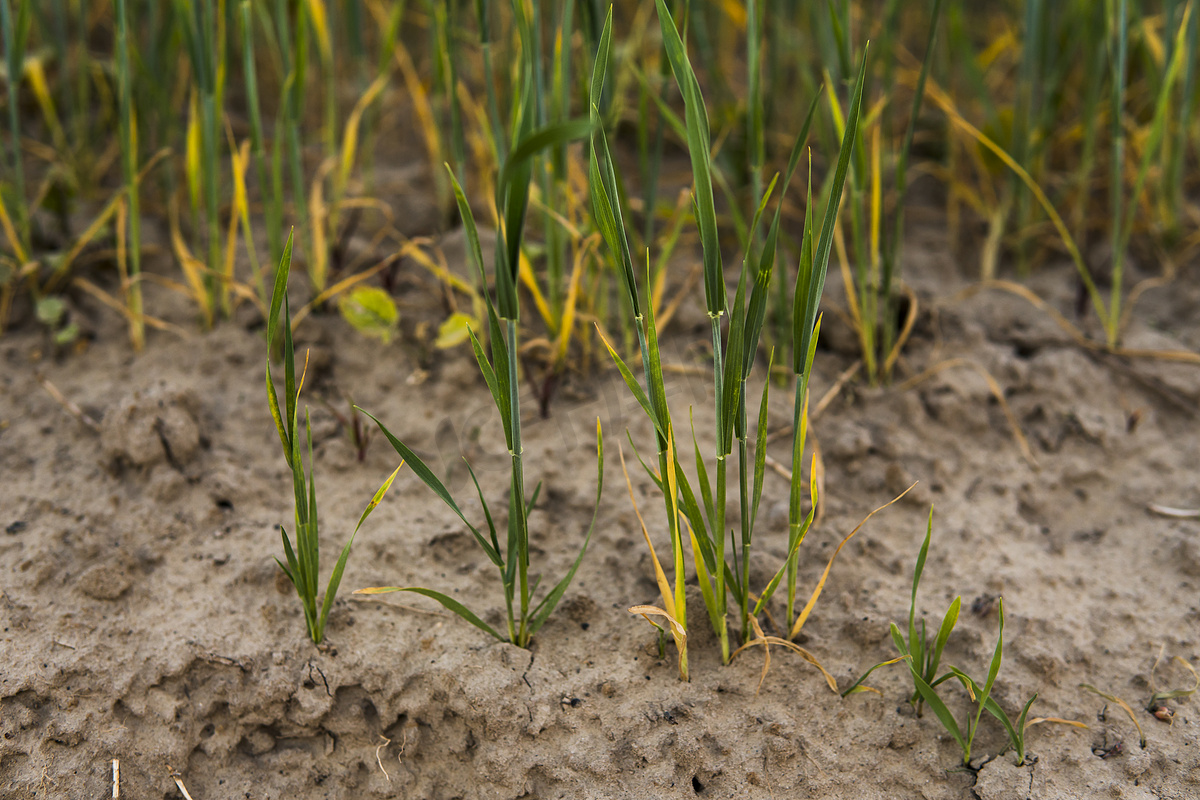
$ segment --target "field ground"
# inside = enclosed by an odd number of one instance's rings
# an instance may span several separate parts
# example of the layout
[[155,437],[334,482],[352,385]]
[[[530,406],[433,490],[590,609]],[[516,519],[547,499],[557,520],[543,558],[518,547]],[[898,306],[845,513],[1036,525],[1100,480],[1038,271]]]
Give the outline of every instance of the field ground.
[[[653,631],[625,608],[657,598],[651,565],[622,479],[616,450],[628,425],[636,443],[649,442],[647,424],[613,370],[570,379],[546,421],[526,420],[529,479],[546,481],[531,521],[536,560],[559,575],[587,527],[594,488],[594,418],[601,417],[607,437],[607,479],[597,532],[576,580],[529,652],[498,643],[422,599],[351,597],[359,586],[415,583],[450,590],[499,622],[500,589],[490,565],[455,519],[407,469],[358,536],[321,651],[306,638],[296,597],[272,559],[281,550],[275,524],[291,520],[289,479],[264,402],[261,320],[249,310],[208,334],[153,336],[144,354],[133,355],[115,316],[82,296],[74,313],[96,340],[81,353],[53,353],[45,335],[26,325],[0,339],[0,435],[3,668],[0,678],[0,780],[6,798],[109,796],[112,759],[120,759],[122,797],[179,797],[173,770],[194,798],[681,798],[1192,798],[1200,796],[1200,722],[1193,699],[1176,700],[1172,725],[1142,710],[1153,690],[1191,685],[1172,657],[1200,660],[1200,522],[1157,517],[1147,505],[1197,506],[1199,373],[1194,367],[1100,355],[1075,346],[1042,311],[999,291],[958,297],[973,268],[951,257],[936,220],[912,224],[905,273],[922,306],[900,379],[952,358],[963,360],[914,386],[877,391],[851,381],[814,424],[826,465],[824,518],[802,547],[801,587],[812,587],[837,541],[868,512],[916,480],[906,500],[877,515],[843,552],[806,632],[807,644],[843,686],[892,652],[886,626],[906,614],[911,574],[930,504],[936,505],[933,540],[918,607],[936,619],[959,592],[965,612],[946,659],[981,675],[997,637],[996,596],[1007,606],[1005,663],[995,697],[1010,711],[1040,692],[1032,714],[1085,721],[1087,730],[1046,723],[1028,732],[1035,763],[1016,768],[996,725],[981,732],[974,771],[955,770],[959,752],[929,712],[918,719],[907,704],[904,668],[877,671],[870,682],[883,693],[838,698],[810,666],[776,648],[760,693],[761,649],[722,669],[694,586],[691,684],[678,681],[672,654],[660,659]],[[361,462],[320,396],[344,413],[343,391],[413,445],[456,490],[468,486],[458,453],[470,456],[490,497],[502,496],[507,459],[485,388],[465,352],[426,354],[413,340],[429,290],[413,283],[399,296],[407,336],[386,347],[353,333],[338,316],[313,316],[300,327],[299,352],[309,349],[312,411],[327,560],[396,457],[379,437]],[[1127,336],[1129,347],[1200,349],[1200,291],[1193,271],[1147,297]],[[754,572],[764,582],[783,554],[788,484],[769,471]],[[855,357],[850,333],[828,314],[813,397],[821,397]],[[667,361],[698,365],[706,336],[702,307],[685,305],[672,326]],[[712,429],[709,378],[677,371],[670,400],[678,415],[694,403],[702,448]],[[1069,315],[1074,299],[1069,265],[1041,270],[1030,285]],[[986,381],[972,364],[996,378],[1032,452],[1029,462]],[[1080,683],[1127,699],[1147,736],[1144,750],[1129,717]],[[71,416],[37,379],[40,375],[98,425],[96,431]],[[657,494],[635,463],[631,473],[644,510]],[[791,419],[782,390],[772,396],[772,430]],[[834,269],[826,309],[843,294]],[[784,440],[771,453],[787,462]]]

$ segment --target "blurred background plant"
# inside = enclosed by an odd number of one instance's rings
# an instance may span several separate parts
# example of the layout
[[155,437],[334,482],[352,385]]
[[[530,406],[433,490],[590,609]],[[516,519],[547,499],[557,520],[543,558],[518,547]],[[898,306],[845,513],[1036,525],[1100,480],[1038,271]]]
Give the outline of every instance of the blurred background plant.
[[[448,174],[461,183],[484,228],[501,228],[492,184],[508,154],[502,121],[529,102],[535,129],[589,114],[588,81],[606,5],[598,0],[171,0],[0,0],[4,117],[0,182],[0,331],[15,321],[33,324],[43,298],[87,295],[123,317],[133,346],[141,348],[146,328],[182,332],[159,288],[183,294],[203,329],[249,305],[264,313],[285,225],[297,228],[296,258],[307,274],[308,312],[362,307],[341,297],[367,285],[391,289],[398,264],[432,275],[441,288],[445,322],[438,346],[464,346],[467,323],[481,321],[480,293],[461,266],[445,263],[436,237],[459,225]],[[664,4],[678,20],[707,103],[716,218],[730,252],[760,256],[766,232],[750,224],[769,176],[784,166],[809,104],[791,100],[824,92],[811,130],[820,176],[843,131],[847,92],[865,41],[870,40],[863,110],[833,246],[868,381],[889,381],[916,316],[916,295],[903,280],[905,209],[915,202],[944,219],[951,245],[966,253],[983,281],[1024,282],[1048,264],[1071,260],[1083,314],[1059,308],[1089,343],[1117,350],[1132,307],[1147,288],[1171,279],[1200,249],[1197,47],[1200,23],[1194,0],[1011,0],[988,4],[846,0],[804,4],[781,0],[675,0]],[[666,326],[702,279],[689,188],[688,137],[652,0],[615,3],[612,68],[599,111],[619,159],[617,201],[626,215],[631,252],[652,251],[649,293],[660,328]],[[528,228],[518,255],[519,300],[529,307],[520,366],[544,414],[566,375],[595,363],[595,322],[631,355],[637,340],[618,269],[600,240],[588,199],[587,146],[560,142],[533,157]],[[790,296],[798,263],[805,203],[784,197],[780,260],[762,341],[786,364],[792,329]],[[400,142],[410,141],[425,154],[424,180],[400,190],[386,178]],[[432,215],[415,231],[398,204],[415,186]],[[527,90],[522,64],[534,70]]]

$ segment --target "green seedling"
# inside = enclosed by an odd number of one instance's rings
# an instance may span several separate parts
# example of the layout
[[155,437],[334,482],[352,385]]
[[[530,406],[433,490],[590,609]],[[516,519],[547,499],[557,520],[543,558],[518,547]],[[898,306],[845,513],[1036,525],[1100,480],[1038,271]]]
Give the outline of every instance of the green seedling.
[[[949,606],[939,626],[935,638],[929,639],[924,618],[920,623],[919,632],[916,620],[916,599],[931,540],[933,512],[931,508],[928,520],[927,533],[919,552],[913,575],[908,626],[908,636],[906,641],[895,623],[890,624],[892,639],[902,659],[908,659],[911,670],[927,684],[936,685],[939,681],[937,673],[944,648],[958,620],[961,606],[961,597],[956,597]],[[876,669],[887,664],[896,663],[894,659],[873,666],[849,688],[842,693],[844,697],[866,689],[862,682]],[[910,699],[919,716],[925,700],[914,683],[914,691]]]
[[[1000,668],[1003,642],[1003,602],[1001,598],[1000,603],[1000,629],[997,643],[984,686],[981,691],[974,680],[965,675],[961,670],[951,667],[949,672],[930,682],[909,662],[910,672],[917,690],[922,700],[927,703],[943,726],[961,748],[964,766],[970,763],[972,744],[977,733],[983,711],[991,699],[990,695]],[[959,724],[936,690],[936,686],[955,676],[963,683],[976,707],[974,714],[967,717],[965,731]],[[899,648],[902,644],[898,639],[899,632],[893,623],[892,628],[893,639]],[[1025,714],[1023,710],[1020,721],[1023,725]]]
[[[685,120],[682,124],[663,106],[660,110],[670,126],[684,135],[690,157],[694,183],[693,209],[700,235],[706,303],[713,339],[716,434],[715,485],[710,479],[708,466],[696,446],[697,494],[679,463],[663,376],[653,293],[642,302],[620,203],[620,189],[599,114],[609,56],[612,12],[602,34],[591,82],[591,107],[595,126],[589,170],[593,217],[618,267],[637,334],[646,388],[642,387],[610,342],[604,341],[626,383],[655,427],[659,469],[645,469],[663,492],[674,565],[671,624],[686,631],[683,548],[685,526],[709,621],[719,641],[724,664],[732,657],[726,609],[731,595],[738,609],[743,643],[756,638],[751,616],[758,616],[787,572],[790,597],[794,598],[797,550],[815,515],[815,501],[807,516],[799,511],[804,484],[800,467],[793,471],[793,523],[789,536],[789,556],[766,590],[753,602],[748,572],[755,520],[761,495],[765,461],[767,387],[761,400],[754,462],[749,458],[746,385],[754,363],[771,289],[782,210],[778,208],[757,258],[748,245],[732,304],[727,296],[714,199],[709,122],[703,96],[673,17],[661,0],[655,0],[667,58],[684,99]],[[817,310],[823,289],[833,231],[862,100],[863,68],[861,64],[838,163],[835,171],[819,240],[812,236],[813,224],[809,218],[806,256],[802,259],[796,290],[797,413],[802,418],[816,340]],[[737,439],[741,537],[726,526],[728,466]],[[815,100],[793,148],[783,183],[785,192],[802,154],[815,107]],[[750,230],[756,230],[776,182],[772,180],[759,204]],[[797,423],[795,458],[802,466],[805,426]],[[687,679],[687,657],[681,652],[680,676]],[[726,530],[733,544],[726,557]],[[789,626],[794,607],[789,603]]]
[[[1032,726],[1043,723],[1056,723],[1087,729],[1085,724],[1072,720],[1057,718],[1029,718],[1028,713],[1038,697],[1037,692],[1024,704],[1016,720],[1011,720],[1009,716],[991,696],[991,685],[999,671],[1002,657],[1004,619],[1004,606],[1002,597],[998,604],[999,622],[998,640],[988,675],[988,682],[982,690],[976,681],[959,669],[951,666],[950,671],[961,683],[973,701],[982,698],[981,707],[1002,724],[1009,739],[1009,744],[1016,756],[1016,763],[1019,767],[1026,762],[1027,754],[1025,739],[1027,730]],[[979,715],[977,711],[973,725],[968,728],[968,735],[965,740],[964,765],[970,761],[970,749],[975,730],[979,723]],[[938,713],[939,720],[946,724],[947,719],[953,723],[953,717],[944,717],[931,701],[930,706]],[[960,745],[964,744],[962,737],[955,737]],[[936,697],[936,693],[929,689],[930,693]],[[947,726],[953,736],[954,732]]]
[[33,3],[28,0],[16,0],[14,13],[9,0],[0,0],[0,34],[3,38],[8,94],[7,103],[12,175],[15,198],[16,233],[13,243],[14,251],[28,251],[31,245],[29,211],[25,194],[25,179],[23,159],[20,148],[21,132],[18,91],[23,68],[25,50],[32,21],[32,11]]
[[[907,662],[916,689],[909,701],[917,708],[918,716],[926,703],[962,750],[964,766],[970,762],[972,745],[984,710],[1000,722],[1006,731],[1018,765],[1024,764],[1026,759],[1025,735],[1029,727],[1045,721],[1084,727],[1081,723],[1055,718],[1028,718],[1028,712],[1039,695],[1035,694],[1024,704],[1015,722],[990,695],[1001,666],[1003,649],[1004,613],[1003,599],[999,599],[999,627],[998,638],[985,683],[982,687],[963,670],[951,665],[942,676],[937,674],[944,648],[957,622],[961,605],[961,596],[954,599],[943,618],[935,638],[930,641],[923,619],[919,631],[915,619],[916,597],[931,541],[933,512],[931,508],[926,536],[920,550],[914,571],[909,617],[907,642],[895,622],[890,625],[891,638],[900,656],[874,665],[842,693],[843,697],[863,691],[878,691],[864,685],[867,677],[878,668],[903,661]],[[936,688],[952,678],[960,682],[977,708],[972,716],[968,716],[965,726],[960,726]]]
[[221,132],[220,123],[226,71],[225,24],[218,24],[212,0],[203,0],[193,3],[182,0],[173,0],[173,6],[182,37],[186,45],[197,96],[196,113],[189,122],[186,170],[195,213],[198,209],[202,192],[207,236],[207,271],[204,279],[208,308],[216,308],[219,302],[226,315],[230,312],[230,285],[218,283],[217,278],[222,272],[219,214],[220,180],[221,172],[218,160]]
[[137,182],[138,158],[136,119],[132,96],[130,57],[126,0],[116,0],[117,24],[117,56],[122,170],[127,196],[128,213],[129,257],[128,267],[122,266],[127,272],[126,304],[129,313],[130,337],[134,350],[140,350],[144,345],[145,336],[141,284],[140,190]]
[[65,301],[59,296],[49,295],[44,297],[36,304],[36,315],[39,322],[46,326],[55,345],[62,346],[74,342],[78,337],[80,332],[77,324],[71,320]]
[[468,250],[486,306],[490,358],[474,331],[469,333],[477,362],[499,414],[511,460],[509,503],[505,540],[502,547],[493,515],[472,470],[472,478],[487,521],[487,537],[467,519],[440,479],[405,445],[372,415],[387,439],[421,479],[464,522],[499,573],[503,587],[507,616],[507,635],[502,635],[462,604],[441,592],[421,587],[374,587],[358,591],[366,594],[407,591],[427,596],[499,640],[526,647],[561,599],[584,556],[598,512],[603,470],[603,435],[597,420],[597,491],[595,512],[579,553],[566,575],[540,600],[535,602],[540,576],[530,576],[528,519],[541,485],[530,496],[526,496],[518,367],[521,351],[518,345],[519,303],[517,290],[524,227],[535,158],[548,149],[590,135],[593,123],[588,119],[554,122],[536,128],[533,31],[521,14],[523,84],[513,114],[511,147],[496,181],[495,206],[502,222],[497,232],[495,256],[495,300],[488,290],[478,231],[469,203],[450,165],[446,165],[468,242]]
[[[277,272],[267,324],[268,356],[266,370],[266,381],[269,406],[279,435],[286,462],[291,470],[295,501],[295,545],[284,528],[280,528],[287,564],[275,559],[295,588],[304,610],[307,633],[315,644],[322,644],[327,619],[338,590],[355,536],[366,519],[382,500],[403,465],[403,460],[384,482],[363,511],[351,536],[343,548],[327,584],[318,609],[319,551],[318,514],[314,472],[311,423],[307,410],[305,416],[305,435],[302,440],[298,423],[299,400],[305,375],[303,370],[297,379],[287,286],[291,263],[292,238],[289,234]],[[284,368],[284,407],[281,408],[271,369],[270,349],[277,336],[281,337]],[[308,469],[304,465],[304,445],[306,441]]]

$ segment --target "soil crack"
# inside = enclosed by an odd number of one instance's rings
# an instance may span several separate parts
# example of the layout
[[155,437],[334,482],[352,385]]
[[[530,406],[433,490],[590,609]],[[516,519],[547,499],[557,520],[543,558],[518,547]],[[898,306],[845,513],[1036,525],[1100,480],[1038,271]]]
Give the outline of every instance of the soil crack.
[[328,681],[323,671],[320,667],[316,665],[310,660],[307,665],[308,667],[308,680],[314,684],[317,682],[311,677],[314,670],[319,674],[322,680],[327,696],[333,697]]
[[153,426],[153,430],[157,435],[162,446],[166,460],[170,466],[178,472],[182,473],[183,469],[174,456],[171,445],[165,431],[165,423],[161,417],[156,417]]

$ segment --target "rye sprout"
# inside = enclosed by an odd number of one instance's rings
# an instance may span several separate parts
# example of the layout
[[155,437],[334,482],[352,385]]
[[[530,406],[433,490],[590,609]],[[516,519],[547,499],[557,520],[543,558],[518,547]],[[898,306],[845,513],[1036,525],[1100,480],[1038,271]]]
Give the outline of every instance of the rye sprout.
[[1093,283],[1089,279],[1088,288],[1103,323],[1109,348],[1117,347],[1122,327],[1122,288],[1125,257],[1141,195],[1149,174],[1152,159],[1157,155],[1164,141],[1173,90],[1183,66],[1188,15],[1196,12],[1191,6],[1186,9],[1173,37],[1172,55],[1167,63],[1155,102],[1153,118],[1149,126],[1149,138],[1142,151],[1133,188],[1128,198],[1128,212],[1124,211],[1125,189],[1123,178],[1125,161],[1124,98],[1128,31],[1127,0],[1107,0],[1106,4],[1115,42],[1115,53],[1112,58],[1112,99],[1113,139],[1111,195],[1112,286],[1106,310]]
[[[857,331],[866,372],[871,383],[887,380],[904,342],[896,316],[895,285],[899,278],[900,243],[903,237],[904,211],[909,157],[935,45],[942,0],[933,0],[926,44],[903,140],[890,155],[894,165],[895,212],[886,221],[883,194],[883,151],[891,134],[885,128],[896,83],[889,44],[897,24],[898,3],[889,3],[884,13],[885,39],[877,57],[883,60],[885,84],[882,91],[883,112],[871,114],[868,122],[857,129],[850,175],[851,189],[849,199],[854,269],[842,261],[850,316]],[[830,3],[830,21],[843,74],[849,79],[851,54],[848,25],[849,4],[843,5],[844,17],[839,17]],[[835,127],[840,132],[845,127],[836,93],[829,92],[829,104]]]
[[[329,579],[318,610],[319,550],[318,517],[310,416],[305,412],[305,435],[302,439],[298,422],[299,400],[305,376],[304,370],[297,378],[287,286],[291,263],[292,237],[289,233],[276,275],[267,324],[268,357],[266,367],[266,381],[269,406],[292,478],[295,501],[295,546],[284,527],[280,527],[286,562],[275,559],[295,588],[304,609],[307,633],[315,644],[322,644],[327,619],[341,580],[355,535],[365,520],[382,500],[403,465],[403,460],[383,483],[362,512],[351,536],[343,548]],[[272,376],[270,352],[277,336],[281,336],[284,371],[284,408],[280,407],[277,390]],[[307,446],[307,473],[304,461],[305,442]]]
[[216,23],[212,0],[201,0],[195,3],[173,0],[175,10],[187,48],[198,98],[193,110],[198,111],[189,122],[186,168],[194,204],[202,191],[207,234],[207,271],[205,279],[208,307],[215,308],[219,298],[225,313],[229,311],[229,287],[220,285],[217,280],[221,263],[219,215],[219,187],[220,171],[218,159],[221,107],[225,69],[224,25]]
[[138,158],[136,116],[132,97],[126,0],[116,0],[117,30],[116,44],[119,90],[119,104],[122,169],[127,197],[129,237],[129,261],[126,292],[126,303],[129,314],[130,335],[133,348],[139,351],[144,344],[144,323],[142,315],[142,300],[140,266],[141,262],[140,209],[140,190],[137,183]]
[[[909,662],[910,672],[918,692],[959,746],[963,756],[963,764],[969,764],[972,746],[984,708],[991,699],[990,695],[1000,668],[1003,643],[1003,599],[1000,603],[1000,628],[996,646],[983,689],[961,671],[953,667],[945,674],[931,683],[918,673],[913,663]],[[965,732],[960,726],[936,690],[936,686],[954,676],[960,680],[976,706],[973,716],[968,715]],[[897,634],[894,623],[892,627],[894,641]]]
[[[890,635],[900,657],[874,665],[842,693],[843,697],[862,691],[875,691],[863,684],[867,677],[880,667],[906,660],[914,685],[914,691],[910,699],[920,717],[922,705],[926,703],[962,750],[964,764],[970,763],[972,745],[984,710],[1000,722],[1005,730],[1019,766],[1026,762],[1025,734],[1028,728],[1038,723],[1049,722],[1087,727],[1075,721],[1053,718],[1028,719],[1028,714],[1038,695],[1034,694],[1023,706],[1015,723],[990,694],[1001,667],[1003,647],[1004,609],[1003,598],[999,602],[999,632],[986,680],[983,686],[958,667],[951,666],[939,677],[938,671],[944,648],[958,620],[961,604],[961,596],[954,599],[943,617],[935,637],[930,641],[924,619],[918,628],[916,621],[916,598],[931,541],[933,512],[931,508],[925,537],[920,549],[914,570],[908,622],[907,641],[894,621],[890,627]],[[976,707],[974,715],[967,718],[965,728],[960,725],[937,691],[937,687],[953,678],[960,682]]]
[[963,750],[963,764],[969,764],[972,744],[980,722],[981,711],[985,710],[1003,726],[1015,755],[1017,765],[1022,766],[1026,762],[1027,754],[1025,738],[1029,728],[1040,723],[1049,722],[1087,728],[1084,724],[1076,721],[1057,718],[1029,718],[1028,713],[1039,695],[1035,692],[1022,707],[1014,722],[990,694],[1001,666],[1003,646],[1004,614],[1004,603],[1002,597],[998,604],[999,624],[998,638],[985,685],[981,688],[978,682],[957,667],[950,666],[950,674],[962,684],[972,701],[978,704],[973,720],[969,720],[965,733],[958,726],[953,716],[941,700],[933,686],[913,673],[918,688],[947,730]]
[[488,536],[470,523],[441,480],[405,445],[372,416],[392,446],[411,464],[414,472],[461,519],[500,574],[507,613],[507,636],[501,634],[462,604],[441,592],[421,587],[375,587],[358,591],[370,594],[408,590],[429,597],[499,640],[526,648],[566,591],[585,553],[598,512],[603,470],[602,432],[597,422],[597,507],[579,553],[566,575],[535,604],[540,576],[529,576],[529,542],[528,519],[541,485],[528,497],[525,488],[518,360],[519,303],[517,289],[524,226],[535,157],[547,149],[589,135],[591,120],[569,120],[536,127],[533,31],[522,11],[518,9],[522,47],[522,84],[512,115],[512,144],[496,182],[495,206],[501,219],[495,250],[495,301],[489,293],[477,228],[469,203],[451,168],[447,166],[468,243],[468,250],[486,303],[489,356],[473,330],[469,334],[477,362],[500,416],[511,461],[509,504],[505,541],[502,547],[492,512],[472,471],[472,479],[484,512]]
[[[693,205],[702,244],[706,306],[712,326],[717,447],[715,488],[697,445],[696,464],[699,498],[679,464],[674,430],[666,399],[652,295],[643,306],[619,200],[620,191],[604,131],[597,123],[610,49],[611,15],[602,34],[591,85],[592,115],[597,119],[589,168],[593,216],[620,271],[637,333],[646,389],[642,387],[611,344],[605,342],[623,378],[655,427],[659,468],[646,470],[663,492],[675,572],[673,593],[659,577],[666,608],[656,611],[686,634],[687,624],[683,586],[685,526],[710,623],[720,643],[723,663],[732,657],[727,620],[728,595],[732,595],[739,611],[743,642],[753,637],[749,567],[755,518],[762,489],[765,456],[767,388],[761,400],[753,468],[749,459],[745,385],[754,364],[770,291],[782,211],[777,209],[758,258],[747,248],[731,309],[726,294],[713,191],[708,117],[699,85],[675,23],[663,0],[656,0],[664,47],[685,104],[684,124],[663,109],[669,123],[685,135],[693,169],[694,187]],[[819,241],[814,245],[811,220],[805,225],[808,233],[795,294],[797,401],[797,419],[801,420],[815,347],[816,312],[823,289],[833,229],[861,105],[864,66],[860,66],[838,164],[834,173]],[[794,596],[796,551],[814,517],[799,518],[803,481],[799,467],[793,473],[794,519],[787,561],[752,608],[758,614],[788,571],[790,596]],[[736,437],[739,459],[740,538],[730,529],[732,563],[726,558],[726,509],[728,461]],[[801,155],[816,101],[791,153],[784,183],[785,192]],[[751,229],[756,229],[775,184],[773,180],[759,203]],[[797,423],[795,461],[802,462],[804,424]],[[688,678],[686,652],[680,652],[680,677]],[[728,311],[727,332],[721,328]]]
[[[282,244],[280,239],[282,228],[282,197],[267,180],[268,174],[266,165],[265,142],[259,96],[250,0],[240,0],[240,28],[242,36],[244,75],[246,86],[247,103],[251,126],[251,148],[257,182],[264,202],[269,253],[272,263],[277,263],[282,256]],[[247,225],[244,232],[248,247],[252,247],[251,231]]]
[[19,105],[19,89],[23,72],[24,54],[32,19],[32,5],[30,0],[16,0],[16,13],[14,17],[9,0],[0,0],[0,25],[5,50],[8,91],[7,105],[17,223],[17,241],[27,253],[30,248],[30,236],[28,210],[26,203],[24,167],[20,143],[21,131]]
[[[929,639],[924,618],[921,621],[919,631],[916,622],[917,595],[931,541],[933,513],[932,507],[928,519],[927,532],[918,555],[913,575],[906,641],[895,623],[891,623],[891,637],[901,657],[908,659],[914,675],[929,685],[935,685],[939,682],[938,671],[943,650],[958,619],[961,606],[961,597],[955,597],[943,617],[934,639]],[[863,682],[876,668],[895,662],[891,660],[872,667],[842,694],[846,696],[864,690]],[[916,708],[919,717],[925,700],[914,681],[914,690],[909,701]]]

